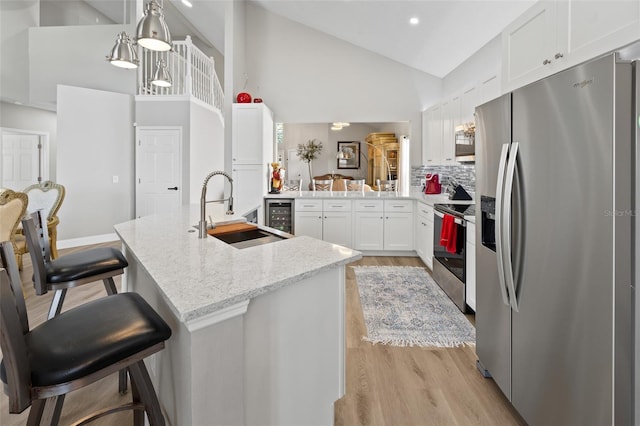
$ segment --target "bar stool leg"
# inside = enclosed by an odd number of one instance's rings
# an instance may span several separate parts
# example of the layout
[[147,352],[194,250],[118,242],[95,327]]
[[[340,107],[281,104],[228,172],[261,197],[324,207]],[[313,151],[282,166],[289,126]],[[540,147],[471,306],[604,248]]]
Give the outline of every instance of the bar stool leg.
[[108,295],[112,295],[117,294],[117,290],[113,278],[110,277],[103,280],[103,281],[105,288],[106,291]]
[[56,290],[50,306],[47,319],[51,319],[56,316],[60,314],[63,303],[66,295],[67,289],[63,289],[59,290]]
[[65,397],[65,394],[45,399],[40,399],[33,401],[27,422],[27,426],[52,425],[50,426],[58,425]]
[[142,360],[128,367],[130,375],[131,375],[132,387],[136,386],[136,392],[139,392],[139,397],[144,405],[150,426],[165,426],[165,420],[162,414],[157,396],[143,360]]

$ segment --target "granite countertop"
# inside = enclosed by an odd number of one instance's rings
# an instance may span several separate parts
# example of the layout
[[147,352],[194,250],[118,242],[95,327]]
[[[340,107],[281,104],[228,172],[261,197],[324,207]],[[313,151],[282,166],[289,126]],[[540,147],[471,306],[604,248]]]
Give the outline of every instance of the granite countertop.
[[[161,293],[178,319],[186,323],[249,299],[294,283],[328,269],[352,262],[362,257],[360,252],[309,237],[302,236],[240,250],[212,237],[200,240],[194,225],[199,221],[199,205],[189,205],[170,213],[149,216],[115,225],[115,229],[129,254],[134,257],[156,283]],[[232,217],[212,215],[215,222],[238,219],[243,216]]]
[[371,191],[372,192],[346,191],[316,191],[286,191],[279,194],[269,194],[264,198],[273,199],[309,199],[313,198],[318,199],[399,199],[403,199],[416,200],[432,206],[439,203],[464,204],[473,204],[474,200],[450,200],[447,194],[425,194],[414,186],[408,193],[383,192]]

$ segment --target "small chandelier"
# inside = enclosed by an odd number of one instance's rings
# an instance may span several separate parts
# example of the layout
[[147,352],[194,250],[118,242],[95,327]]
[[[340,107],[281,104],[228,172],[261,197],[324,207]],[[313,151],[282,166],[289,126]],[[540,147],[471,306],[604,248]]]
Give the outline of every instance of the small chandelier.
[[115,44],[111,51],[110,55],[106,56],[107,61],[116,66],[127,69],[132,69],[137,68],[139,63],[136,51],[132,44],[130,39],[126,32],[124,31],[118,34]]
[[143,18],[138,22],[136,33],[136,40],[139,45],[150,50],[159,51],[167,51],[172,49],[172,42],[170,32],[164,18],[163,9],[155,0],[151,0],[146,5]]
[[[110,55],[106,56],[107,61],[116,66],[127,69],[133,69],[138,67],[139,62],[137,56],[136,50],[133,46],[129,37],[124,30],[118,34],[115,44],[111,51]],[[126,0],[124,0],[123,23],[123,27],[126,23],[126,16],[127,18],[126,9]]]
[[152,84],[159,87],[172,87],[172,82],[171,77],[167,69],[166,62],[162,59],[158,59],[153,77],[151,81]]

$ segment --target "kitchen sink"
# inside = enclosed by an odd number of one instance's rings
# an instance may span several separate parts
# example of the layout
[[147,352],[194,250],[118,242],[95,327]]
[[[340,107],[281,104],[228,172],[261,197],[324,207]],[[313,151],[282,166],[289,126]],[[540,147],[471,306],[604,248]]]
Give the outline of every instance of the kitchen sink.
[[245,230],[221,234],[219,235],[214,235],[212,236],[236,248],[240,249],[247,248],[279,241],[290,237],[289,234],[277,232],[277,234],[263,229],[256,228],[256,229]]

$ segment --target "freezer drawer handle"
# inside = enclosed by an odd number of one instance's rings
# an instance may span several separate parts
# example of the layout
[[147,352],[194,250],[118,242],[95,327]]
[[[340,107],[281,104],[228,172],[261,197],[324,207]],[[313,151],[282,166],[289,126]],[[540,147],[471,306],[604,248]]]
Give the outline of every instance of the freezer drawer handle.
[[504,266],[503,251],[502,226],[503,217],[502,206],[504,194],[504,177],[509,149],[509,144],[507,143],[502,146],[497,179],[496,192],[496,200],[495,213],[496,211],[495,226],[496,256],[500,290],[502,295],[503,302],[506,306],[510,306],[509,298],[507,292],[506,287]]
[[507,178],[505,184],[503,210],[504,211],[502,225],[503,229],[502,232],[504,240],[503,251],[503,259],[505,270],[505,277],[509,292],[512,309],[517,312],[519,311],[517,296],[515,289],[515,281],[512,262],[511,219],[511,207],[513,186],[519,146],[518,142],[512,142],[510,149],[509,158],[506,172]]

